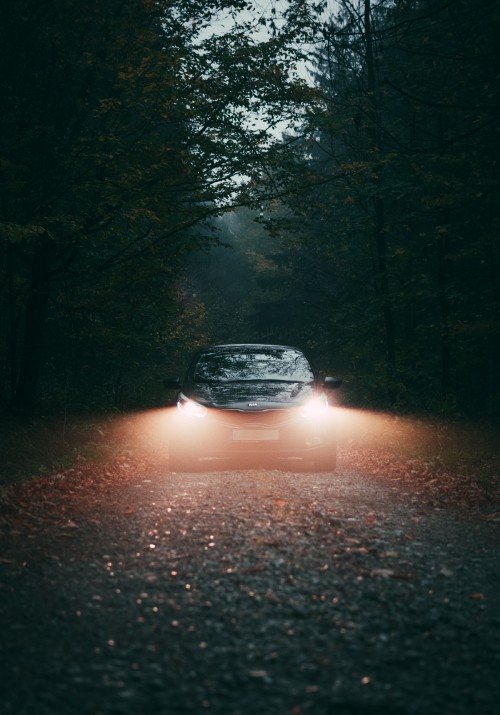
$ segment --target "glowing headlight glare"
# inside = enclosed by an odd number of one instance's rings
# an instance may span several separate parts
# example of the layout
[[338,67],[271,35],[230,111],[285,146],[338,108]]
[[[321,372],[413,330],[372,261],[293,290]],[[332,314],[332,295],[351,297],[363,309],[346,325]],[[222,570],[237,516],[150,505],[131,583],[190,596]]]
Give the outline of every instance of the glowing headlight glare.
[[189,417],[204,418],[206,414],[207,410],[204,406],[182,395],[179,399],[177,403],[178,410],[184,415]]
[[320,418],[324,416],[329,406],[326,396],[322,395],[318,397],[314,398],[302,406],[301,411],[300,410],[302,416],[309,419],[315,419]]

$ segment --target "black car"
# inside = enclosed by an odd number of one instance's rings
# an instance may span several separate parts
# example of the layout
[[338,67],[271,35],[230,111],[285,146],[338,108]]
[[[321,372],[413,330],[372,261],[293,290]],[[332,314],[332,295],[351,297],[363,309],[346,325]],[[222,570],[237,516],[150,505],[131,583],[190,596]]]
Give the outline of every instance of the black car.
[[296,348],[279,345],[249,344],[213,345],[200,350],[191,361],[184,380],[164,380],[165,387],[178,390],[176,415],[170,441],[170,468],[175,471],[188,471],[196,467],[198,460],[204,457],[269,456],[307,459],[317,470],[334,471],[336,461],[336,444],[331,422],[331,411],[325,391],[340,387],[341,379],[327,376],[320,383],[304,354]]

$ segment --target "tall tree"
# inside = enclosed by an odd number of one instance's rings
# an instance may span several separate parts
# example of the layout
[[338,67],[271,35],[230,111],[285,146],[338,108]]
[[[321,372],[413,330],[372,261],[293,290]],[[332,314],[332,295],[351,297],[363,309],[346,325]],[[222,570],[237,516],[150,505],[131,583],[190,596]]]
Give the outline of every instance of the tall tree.
[[301,242],[303,251],[311,254],[319,248],[332,261],[330,277],[335,283],[335,300],[328,306],[326,289],[324,315],[331,326],[331,348],[347,363],[350,353],[365,374],[358,376],[377,393],[381,377],[392,402],[427,408],[442,406],[494,416],[500,390],[497,373],[490,367],[498,360],[499,336],[498,272],[500,256],[492,237],[499,220],[498,148],[500,73],[498,46],[495,39],[500,19],[498,5],[488,0],[382,2],[376,5],[364,1],[339,3],[339,13],[324,26],[316,64],[317,106],[309,116],[309,141],[295,142],[298,149],[291,205],[295,215],[286,228]]
[[[87,312],[87,326],[109,316],[110,299],[118,314],[123,296],[137,295],[140,287],[154,286],[166,299],[177,268],[193,245],[213,240],[211,233],[192,230],[236,201],[237,178],[241,187],[264,168],[276,143],[267,128],[295,111],[302,88],[290,67],[309,22],[309,8],[303,2],[288,2],[282,17],[251,14],[249,2],[174,0],[153,3],[148,0],[48,0],[43,4],[22,0],[7,6],[0,29],[2,126],[0,147],[2,299],[10,318],[1,331],[8,343],[3,352],[15,408],[29,413],[35,405],[48,319],[65,312],[73,325]],[[209,27],[222,12],[225,30],[215,33]],[[266,32],[258,39],[253,32],[256,25]],[[260,122],[252,128],[250,119],[258,113]]]

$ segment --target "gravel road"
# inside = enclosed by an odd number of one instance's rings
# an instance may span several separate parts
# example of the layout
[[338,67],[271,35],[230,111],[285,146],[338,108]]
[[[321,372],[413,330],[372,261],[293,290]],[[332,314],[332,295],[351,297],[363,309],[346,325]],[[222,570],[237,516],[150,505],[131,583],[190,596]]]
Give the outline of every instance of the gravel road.
[[2,542],[0,557],[0,710],[6,715],[255,715],[492,715],[500,712],[500,570],[498,522],[431,500],[425,500],[407,484],[341,467],[335,475],[279,471],[269,468],[180,474],[123,463],[119,472],[105,471],[82,478],[71,472],[35,482],[28,493],[11,491],[1,510]]

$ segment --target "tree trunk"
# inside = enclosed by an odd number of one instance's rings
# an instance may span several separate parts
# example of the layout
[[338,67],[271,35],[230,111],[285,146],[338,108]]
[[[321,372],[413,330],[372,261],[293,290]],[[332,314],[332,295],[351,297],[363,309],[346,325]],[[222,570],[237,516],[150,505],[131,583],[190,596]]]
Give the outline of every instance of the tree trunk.
[[387,250],[385,230],[386,232],[384,200],[378,196],[374,201],[376,218],[376,251],[378,282],[382,307],[385,334],[386,354],[387,362],[390,370],[395,369],[396,360],[395,337],[395,329],[392,308],[390,300],[388,275],[387,268],[387,258],[386,254]]
[[[500,363],[500,283],[498,273],[498,250],[493,238],[489,238],[486,254],[490,270],[489,281],[489,293],[491,297],[491,303],[492,307],[490,315],[491,324],[496,327],[490,333],[488,341],[488,415],[492,423],[498,423],[500,420],[500,408],[499,404],[500,388],[500,383],[498,367]],[[492,221],[490,217],[489,225],[492,227]],[[493,232],[490,227],[491,235],[494,236]]]
[[[377,195],[373,201],[375,220],[376,283],[378,287],[381,304],[384,327],[387,365],[389,374],[389,381],[391,381],[396,364],[395,329],[391,303],[387,265],[387,248],[385,210],[385,204],[382,195]],[[377,87],[371,18],[371,0],[365,0],[364,7],[365,57],[366,64],[368,97],[372,124],[371,133],[372,147],[375,152],[380,150],[381,139],[379,110],[377,96]],[[392,403],[395,398],[394,390],[389,386],[388,391],[389,398]],[[379,172],[378,184],[381,181]]]
[[[451,393],[451,347],[450,324],[450,306],[448,294],[449,284],[448,268],[447,264],[449,249],[449,239],[447,234],[439,235],[437,249],[437,275],[441,330],[441,393],[444,400],[450,397]],[[444,226],[443,230],[447,230]]]
[[33,261],[31,283],[26,306],[24,338],[21,355],[19,373],[14,402],[14,410],[24,416],[31,416],[35,410],[40,372],[42,362],[45,327],[49,297],[50,275],[50,243],[42,236],[38,239]]
[[8,311],[7,342],[7,378],[10,388],[8,398],[9,409],[12,409],[14,405],[16,384],[17,380],[17,335],[16,304],[14,280],[13,248],[10,243],[7,248],[7,263],[8,285]]
[[[450,209],[446,207],[441,210],[439,218],[437,246],[437,278],[441,336],[441,395],[445,402],[452,396],[452,356],[450,326],[451,306],[449,296],[450,285],[449,266],[450,242]],[[445,129],[442,114],[437,115],[437,144],[439,148],[445,147]],[[446,194],[444,186],[442,190]]]

